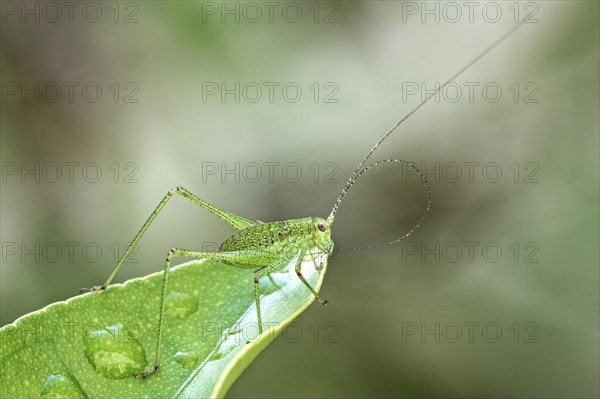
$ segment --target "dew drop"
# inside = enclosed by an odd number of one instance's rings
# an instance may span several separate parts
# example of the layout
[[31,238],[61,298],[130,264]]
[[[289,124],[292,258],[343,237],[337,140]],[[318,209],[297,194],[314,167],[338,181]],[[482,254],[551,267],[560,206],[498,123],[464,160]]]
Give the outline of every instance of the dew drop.
[[144,349],[135,339],[132,335],[129,329],[120,324],[114,324],[103,329],[87,332],[85,343],[85,354],[88,360],[97,372],[106,377],[116,379],[120,379],[130,377],[135,373],[141,371],[147,365],[147,361]]
[[86,398],[86,396],[76,382],[69,376],[61,374],[53,374],[46,377],[41,389],[40,396],[43,398],[76,398],[74,399]]
[[227,331],[223,333],[228,337],[221,344],[218,349],[210,358],[211,361],[218,360],[223,358],[229,355],[235,349],[240,346],[240,336],[238,335],[241,331],[238,330],[233,332]]
[[193,296],[187,293],[177,292],[173,291],[168,294],[166,298],[166,312],[170,315],[176,318],[181,319],[185,318],[196,312],[198,307],[198,303],[197,299]]
[[187,369],[192,368],[197,364],[199,359],[199,355],[192,353],[178,351],[174,356],[175,359],[182,367]]
[[259,282],[259,291],[261,294],[268,295],[273,293],[280,289],[284,286],[289,283],[289,273],[270,273],[272,274],[263,277]]

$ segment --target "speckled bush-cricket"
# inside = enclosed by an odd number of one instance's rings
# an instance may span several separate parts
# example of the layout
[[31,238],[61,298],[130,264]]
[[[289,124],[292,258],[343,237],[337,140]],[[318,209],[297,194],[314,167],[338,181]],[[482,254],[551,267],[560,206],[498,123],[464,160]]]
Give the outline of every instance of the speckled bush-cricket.
[[296,275],[314,296],[315,300],[324,306],[328,304],[327,300],[322,299],[301,273],[302,262],[312,262],[318,272],[323,265],[324,259],[333,253],[334,244],[331,238],[331,230],[337,210],[351,186],[366,172],[377,165],[390,162],[400,163],[413,169],[419,174],[422,182],[426,185],[428,194],[426,208],[421,217],[409,231],[400,237],[390,242],[346,249],[347,250],[374,248],[394,244],[411,235],[422,223],[430,210],[431,202],[431,189],[425,177],[417,167],[412,163],[396,159],[381,160],[364,167],[365,163],[381,144],[406,120],[440,91],[519,28],[523,22],[521,22],[484,50],[450,78],[440,85],[399,121],[377,142],[360,162],[342,189],[327,218],[313,217],[271,222],[264,222],[252,220],[221,210],[206,202],[182,187],[172,188],[162,199],[138,232],[106,281],[103,285],[89,288],[82,288],[79,292],[103,291],[112,281],[125,261],[150,225],[172,197],[176,194],[180,195],[213,213],[235,228],[237,232],[222,243],[218,252],[205,252],[173,248],[168,252],[164,266],[158,321],[155,361],[150,369],[134,376],[146,377],[160,369],[160,353],[169,273],[172,257],[187,257],[201,259],[211,259],[227,265],[253,270],[254,274],[254,292],[259,334],[263,333],[259,291],[259,279],[264,276],[270,277],[270,273],[294,261]]

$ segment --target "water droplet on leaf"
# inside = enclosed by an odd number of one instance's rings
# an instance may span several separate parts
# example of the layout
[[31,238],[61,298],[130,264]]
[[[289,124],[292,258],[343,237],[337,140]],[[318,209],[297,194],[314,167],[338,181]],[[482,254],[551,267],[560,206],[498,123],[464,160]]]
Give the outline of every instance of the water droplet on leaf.
[[77,399],[82,398],[86,398],[86,396],[76,382],[69,376],[61,374],[54,374],[47,376],[41,389],[40,396],[43,398],[73,398]]
[[176,318],[181,319],[185,318],[196,312],[198,307],[198,303],[197,299],[193,296],[187,293],[177,292],[173,291],[168,294],[166,298],[166,313]]
[[260,279],[259,284],[259,291],[261,294],[268,295],[273,293],[280,289],[284,286],[289,283],[289,273],[272,273]]
[[182,367],[187,369],[192,368],[197,364],[199,359],[199,355],[192,353],[178,351],[174,356],[175,359]]
[[135,373],[143,370],[147,363],[145,352],[143,348],[135,339],[129,329],[120,324],[114,324],[103,329],[87,332],[85,343],[85,354],[88,360],[97,372],[108,378],[119,379],[130,377]]

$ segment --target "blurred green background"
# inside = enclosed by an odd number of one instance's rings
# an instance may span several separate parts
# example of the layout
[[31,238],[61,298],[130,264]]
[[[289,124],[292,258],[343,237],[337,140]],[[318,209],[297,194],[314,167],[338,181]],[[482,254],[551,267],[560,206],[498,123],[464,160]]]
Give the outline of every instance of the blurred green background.
[[[297,321],[292,332],[279,338],[250,366],[228,393],[233,397],[599,397],[599,3],[594,1],[478,2],[469,21],[469,9],[461,3],[380,1],[239,3],[235,2],[83,2],[70,16],[64,3],[58,2],[59,13],[40,2],[3,2],[1,33],[1,242],[1,321],[4,325],[27,313],[77,294],[78,288],[103,283],[125,245],[169,188],[179,184],[224,210],[263,221],[328,215],[341,187],[363,155],[385,131],[419,102],[423,87],[434,88],[514,25],[515,14],[536,17],[457,80],[462,95],[449,89],[408,120],[373,156],[373,160],[391,157],[413,161],[427,169],[433,192],[433,208],[422,228],[401,245],[334,256],[321,294],[332,302],[325,310],[313,305]],[[338,248],[390,240],[408,231],[422,212],[426,194],[417,179],[390,165],[367,174],[350,192],[337,215],[333,236]],[[160,270],[165,253],[173,246],[193,249],[212,248],[233,233],[224,222],[178,197],[169,204],[142,241],[134,263],[127,264],[117,278],[118,282]],[[222,85],[235,90],[224,97],[206,91]],[[239,172],[221,175],[222,167],[234,170],[239,162]]]

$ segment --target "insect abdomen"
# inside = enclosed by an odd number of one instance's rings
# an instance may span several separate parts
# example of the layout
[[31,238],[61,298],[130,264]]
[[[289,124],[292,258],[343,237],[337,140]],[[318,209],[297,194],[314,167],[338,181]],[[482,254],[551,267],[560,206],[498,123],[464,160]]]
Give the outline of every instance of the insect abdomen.
[[303,237],[309,235],[311,223],[304,219],[290,221],[265,223],[243,229],[225,241],[221,246],[220,251],[253,250],[263,250],[276,252],[282,249],[288,240],[297,237]]

